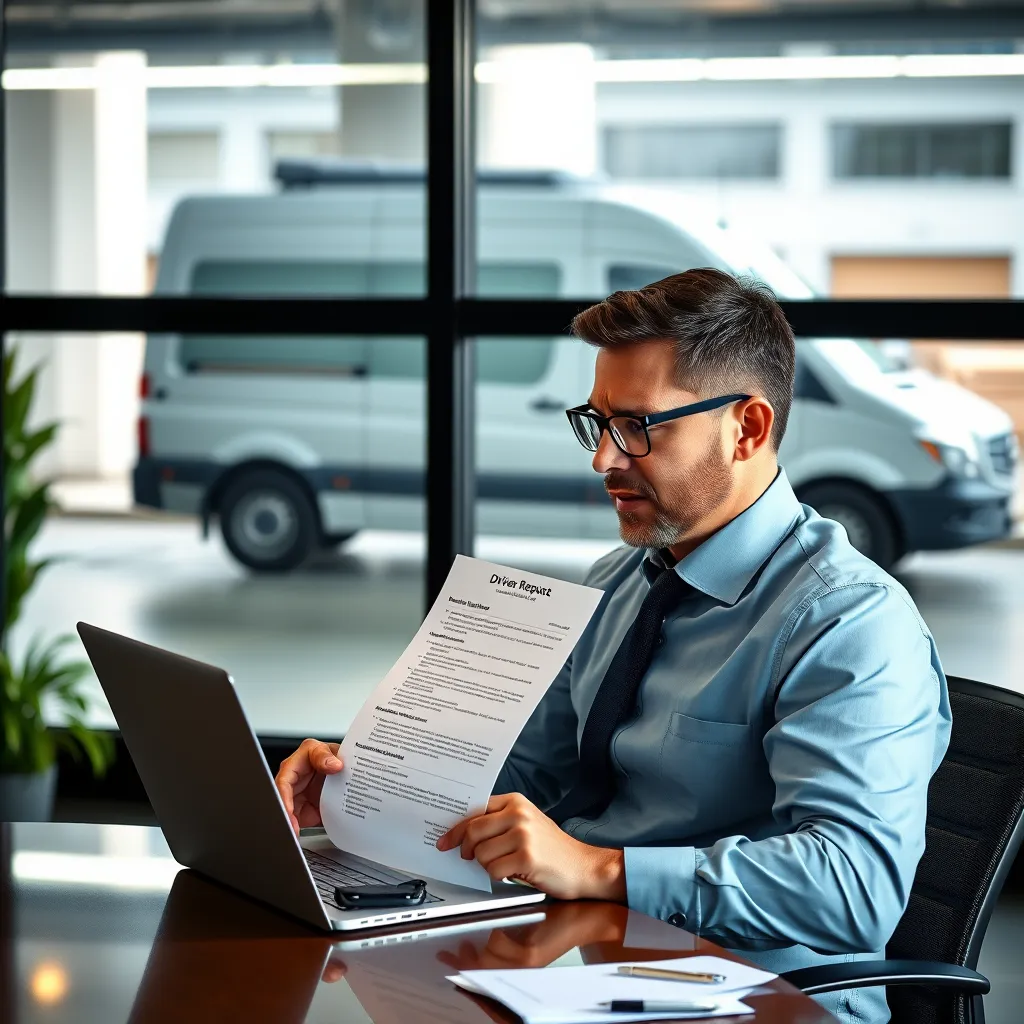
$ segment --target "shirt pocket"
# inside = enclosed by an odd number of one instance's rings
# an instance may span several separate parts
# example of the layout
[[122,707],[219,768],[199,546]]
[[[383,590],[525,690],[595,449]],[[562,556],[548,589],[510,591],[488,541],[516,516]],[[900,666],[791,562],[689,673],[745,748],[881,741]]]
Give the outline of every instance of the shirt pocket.
[[749,725],[712,721],[695,718],[678,712],[672,714],[669,725],[669,733],[673,736],[696,743],[734,747],[750,743],[753,734]]
[[760,777],[759,760],[763,757],[752,726],[700,719],[673,712],[664,737],[660,759],[660,777],[669,788],[674,804],[679,807],[691,806],[702,831],[713,831],[746,814],[748,798]]

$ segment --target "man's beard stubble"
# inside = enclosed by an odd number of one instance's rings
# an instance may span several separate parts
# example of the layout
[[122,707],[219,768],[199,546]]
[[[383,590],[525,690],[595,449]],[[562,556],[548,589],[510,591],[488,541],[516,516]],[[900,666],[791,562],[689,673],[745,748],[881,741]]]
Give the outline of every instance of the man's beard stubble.
[[718,437],[713,433],[707,450],[688,475],[687,479],[664,487],[660,498],[656,498],[651,488],[645,481],[632,479],[626,474],[609,473],[605,481],[606,487],[631,490],[646,497],[654,507],[654,519],[648,519],[631,512],[618,512],[621,540],[630,546],[657,549],[667,548],[685,538],[711,512],[724,502],[732,489],[732,478],[721,454]]

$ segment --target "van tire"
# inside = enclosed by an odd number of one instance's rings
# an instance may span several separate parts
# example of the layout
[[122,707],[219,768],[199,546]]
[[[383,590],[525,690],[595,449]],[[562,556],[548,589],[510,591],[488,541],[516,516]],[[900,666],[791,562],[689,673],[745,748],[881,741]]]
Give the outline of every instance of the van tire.
[[844,526],[851,542],[854,546],[883,569],[890,570],[904,553],[897,525],[885,501],[866,488],[856,484],[837,481],[810,485],[799,492],[799,500],[815,509],[822,517],[834,520]]
[[225,544],[234,558],[246,567],[259,572],[287,572],[301,565],[318,543],[319,525],[316,510],[305,488],[288,474],[273,469],[261,468],[245,472],[229,482],[222,495],[219,505],[220,525]]

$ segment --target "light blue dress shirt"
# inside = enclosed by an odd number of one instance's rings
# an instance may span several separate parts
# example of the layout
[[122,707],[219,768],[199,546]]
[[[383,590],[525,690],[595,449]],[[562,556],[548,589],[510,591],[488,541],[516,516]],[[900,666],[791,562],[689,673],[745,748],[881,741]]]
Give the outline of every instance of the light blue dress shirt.
[[[616,790],[608,807],[596,820],[572,818],[562,827],[584,843],[624,849],[628,906],[689,929],[779,972],[822,963],[879,957],[905,907],[924,844],[927,786],[947,747],[951,720],[946,684],[933,639],[904,587],[852,547],[843,528],[798,502],[783,470],[759,500],[675,565],[674,570],[697,590],[665,622],[662,641],[638,690],[638,714],[616,730],[611,745]],[[576,779],[580,738],[595,694],[661,563],[658,553],[621,546],[596,563],[585,582],[606,595],[571,657],[523,730],[499,777],[494,792],[520,791],[544,810],[552,807]],[[883,989],[875,987],[818,997],[843,1021],[888,1021]]]

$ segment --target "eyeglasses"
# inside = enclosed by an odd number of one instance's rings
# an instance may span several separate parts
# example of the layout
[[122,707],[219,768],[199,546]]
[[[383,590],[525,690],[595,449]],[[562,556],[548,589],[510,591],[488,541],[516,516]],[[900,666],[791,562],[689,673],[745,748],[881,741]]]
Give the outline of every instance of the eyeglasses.
[[650,454],[651,444],[648,428],[669,421],[718,408],[734,402],[748,399],[753,396],[743,394],[731,394],[694,403],[663,412],[643,416],[615,415],[607,418],[585,405],[565,411],[578,440],[586,450],[594,452],[598,450],[603,432],[607,429],[617,449],[635,459]]

